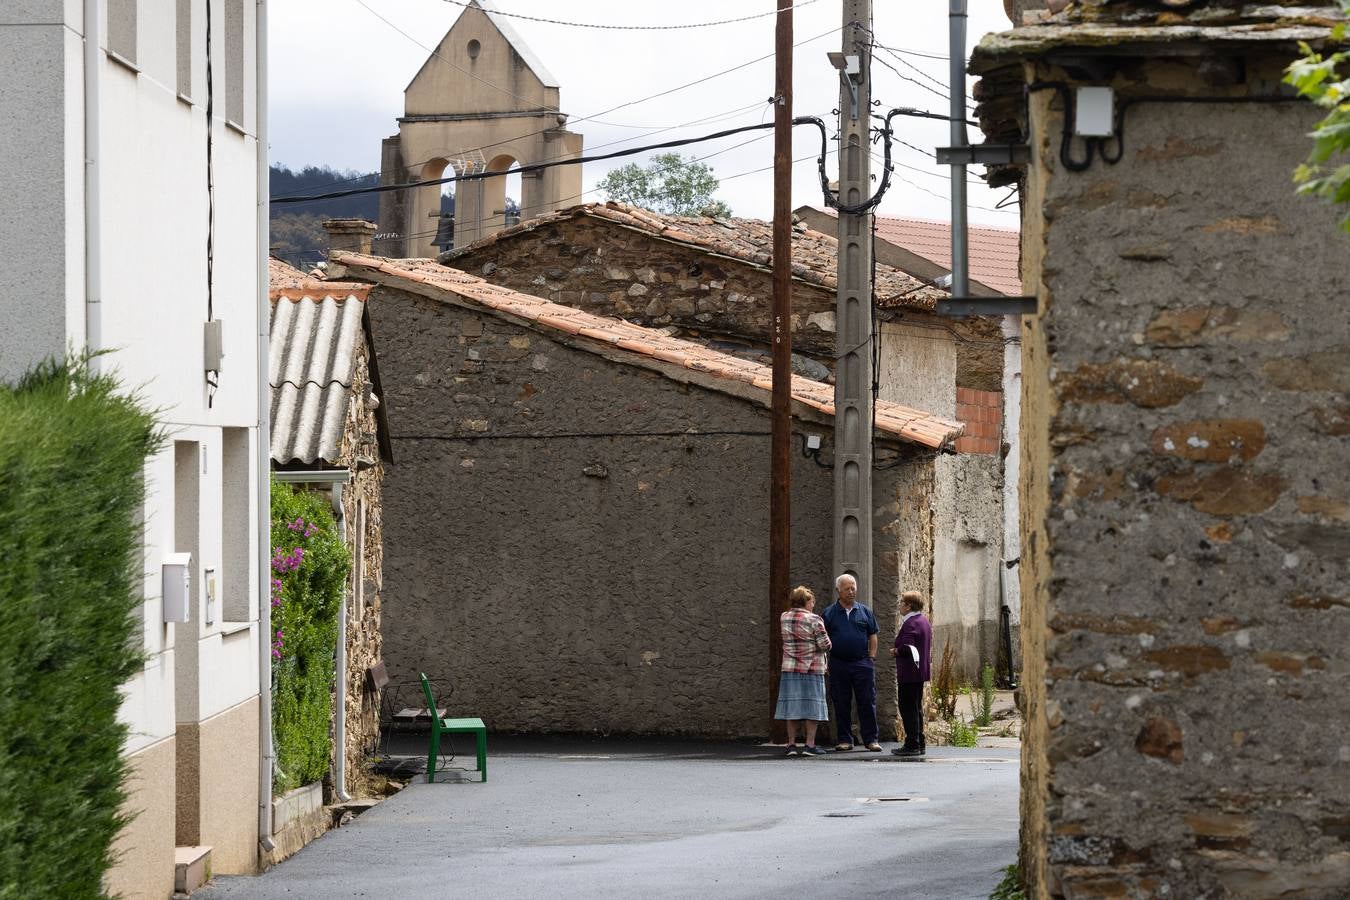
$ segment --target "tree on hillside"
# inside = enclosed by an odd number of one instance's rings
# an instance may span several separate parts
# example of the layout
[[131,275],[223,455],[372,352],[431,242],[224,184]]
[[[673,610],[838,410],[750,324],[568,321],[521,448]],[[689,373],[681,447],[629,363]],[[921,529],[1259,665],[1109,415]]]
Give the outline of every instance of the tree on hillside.
[[720,184],[711,168],[692,157],[687,159],[673,152],[655,155],[646,167],[633,163],[611,170],[597,186],[608,198],[665,214],[729,217],[732,209],[724,202],[713,198]]

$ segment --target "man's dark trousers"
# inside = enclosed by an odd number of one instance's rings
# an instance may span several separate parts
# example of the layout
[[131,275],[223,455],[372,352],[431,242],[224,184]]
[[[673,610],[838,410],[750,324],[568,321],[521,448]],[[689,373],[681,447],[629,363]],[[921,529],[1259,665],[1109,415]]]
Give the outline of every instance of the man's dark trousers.
[[856,697],[861,738],[864,745],[878,740],[879,734],[875,707],[876,693],[873,661],[866,657],[858,660],[848,661],[831,657],[829,664],[829,686],[836,719],[836,743],[853,744],[851,708]]
[[924,682],[898,682],[899,710],[905,733],[904,749],[925,749],[926,743],[924,739],[922,703]]

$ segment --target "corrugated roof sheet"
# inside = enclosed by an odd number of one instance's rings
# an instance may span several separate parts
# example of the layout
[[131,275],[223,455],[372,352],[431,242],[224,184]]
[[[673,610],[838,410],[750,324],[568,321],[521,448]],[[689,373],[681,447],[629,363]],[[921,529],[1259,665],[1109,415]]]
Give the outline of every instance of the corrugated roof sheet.
[[[772,222],[754,219],[666,215],[612,201],[577,205],[563,210],[535,217],[469,245],[440,254],[439,261],[452,265],[457,258],[538,228],[583,217],[587,217],[640,231],[657,238],[737,260],[764,269],[772,267]],[[836,238],[798,224],[793,227],[792,241],[793,251],[792,275],[803,281],[833,291],[837,286],[838,243]],[[947,296],[946,292],[890,266],[877,264],[876,289],[879,302],[887,305],[932,310],[937,299]]]
[[358,343],[363,339],[362,312],[369,285],[318,281],[277,260],[269,260],[271,315],[269,347],[269,384],[271,388],[271,459],[280,465],[294,462],[335,464],[343,435]]
[[[736,385],[753,387],[767,406],[773,378],[769,367],[666,335],[661,331],[594,314],[526,295],[428,260],[420,259],[396,260],[337,251],[331,257],[334,263],[347,267],[348,274],[405,289],[421,288],[424,295],[430,294],[535,327],[550,330],[625,352],[634,364],[662,371],[664,363],[679,366],[711,377],[708,384],[724,383],[728,389]],[[961,423],[942,419],[930,413],[892,403],[876,403],[876,430],[934,449],[949,444],[965,430]],[[830,416],[834,416],[834,386],[796,376],[792,378],[793,401]]]

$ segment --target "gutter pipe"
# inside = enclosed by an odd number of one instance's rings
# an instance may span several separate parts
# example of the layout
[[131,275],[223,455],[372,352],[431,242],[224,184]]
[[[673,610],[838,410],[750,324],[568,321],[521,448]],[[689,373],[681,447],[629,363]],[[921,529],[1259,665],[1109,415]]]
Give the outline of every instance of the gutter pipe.
[[[85,296],[84,319],[86,352],[95,353],[103,347],[101,293],[102,285],[101,244],[101,189],[100,156],[101,132],[101,28],[99,0],[84,0],[84,64],[83,77],[84,99],[84,288]],[[101,363],[99,356],[90,356],[87,363],[91,374],[99,374]]]
[[255,462],[258,572],[259,726],[259,760],[258,835],[260,852],[266,853],[274,850],[272,806],[275,755],[272,726],[272,674],[270,464],[270,413],[269,358],[270,316],[268,263],[270,246],[269,171],[267,132],[268,111],[267,100],[268,25],[266,0],[256,0],[255,31],[256,220],[257,290],[257,397],[258,423]]

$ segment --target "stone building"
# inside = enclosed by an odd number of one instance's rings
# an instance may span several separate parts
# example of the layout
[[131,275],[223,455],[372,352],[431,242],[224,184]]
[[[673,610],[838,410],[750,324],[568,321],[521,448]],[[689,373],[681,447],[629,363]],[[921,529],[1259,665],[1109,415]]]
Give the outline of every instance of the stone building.
[[335,755],[328,793],[339,799],[362,792],[365,772],[361,764],[374,748],[379,734],[379,693],[371,669],[381,661],[381,615],[383,582],[382,491],[386,463],[392,461],[389,431],[371,333],[366,284],[318,281],[276,259],[270,260],[271,324],[269,354],[271,395],[271,455],[274,479],[330,493],[338,523],[352,556],[352,569],[340,618],[338,649],[340,678],[334,689],[335,708],[344,711],[340,721],[335,714]]
[[[1042,310],[1024,324],[1023,515],[1023,868],[1036,897],[1344,897],[1350,889],[1350,820],[1346,813],[1350,680],[1343,654],[1350,637],[1350,447],[1350,324],[1343,307],[1350,288],[1345,237],[1336,228],[1337,211],[1295,194],[1290,174],[1307,157],[1319,112],[1281,86],[1282,69],[1299,54],[1299,42],[1323,47],[1339,14],[1326,3],[1254,6],[1212,2],[1098,2],[1027,14],[1020,28],[984,38],[973,58],[984,127],[994,140],[1029,143],[1030,163],[1004,176],[1021,181],[1023,274]],[[1112,88],[1107,114],[1085,128],[1074,127],[1105,94],[1079,95],[1080,87]]]
[[[767,526],[770,372],[763,366],[659,331],[549,302],[422,260],[391,260],[338,252],[330,265],[333,276],[372,282],[368,305],[379,342],[398,464],[386,477],[385,658],[396,681],[424,671],[442,686],[454,714],[481,715],[493,730],[586,731],[732,736],[767,733],[769,611]],[[960,436],[961,424],[883,401],[876,406],[875,607],[883,632],[895,633],[900,591],[928,577],[932,564],[932,505],[937,450]],[[833,387],[801,377],[794,379],[793,578],[825,596],[831,589]],[[893,735],[897,716],[894,681],[878,678],[884,734]],[[822,436],[819,453],[808,450],[807,434]]]
[[[560,112],[560,85],[513,29],[507,17],[497,14],[486,0],[471,0],[405,89],[405,111],[399,121],[399,133],[382,141],[381,184],[401,184],[488,172],[506,173],[512,166],[580,157],[583,137],[564,128],[568,117]],[[381,194],[379,250],[391,256],[435,256],[442,188],[438,184]],[[506,225],[506,174],[455,185],[454,243],[458,246],[495,233]],[[521,174],[520,214],[524,219],[573,203],[582,193],[580,164],[558,166]]]
[[[537,218],[441,256],[441,261],[499,284],[567,306],[652,327],[757,361],[769,361],[772,229],[769,221],[669,216],[612,202],[581,205]],[[982,662],[996,662],[1000,613],[999,573],[1003,547],[1000,393],[1005,342],[997,320],[951,320],[934,315],[935,301],[946,292],[893,266],[878,263],[876,270],[879,398],[964,421],[967,427],[951,453],[938,460],[935,568],[911,586],[933,598],[932,616],[940,645],[953,641],[962,677],[976,679]],[[835,316],[838,243],[835,238],[798,222],[793,231],[793,342],[796,373],[830,381],[836,353]]]

